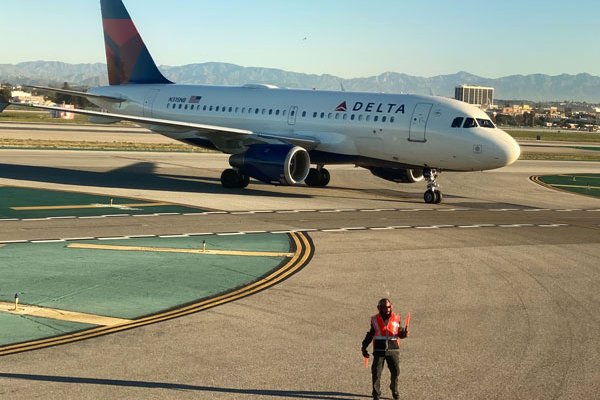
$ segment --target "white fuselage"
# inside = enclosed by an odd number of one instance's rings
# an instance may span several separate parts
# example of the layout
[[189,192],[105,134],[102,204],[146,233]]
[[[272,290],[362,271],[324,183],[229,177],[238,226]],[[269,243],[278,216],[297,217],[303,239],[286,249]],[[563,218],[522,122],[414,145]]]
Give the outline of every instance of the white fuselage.
[[[255,133],[290,138],[308,138],[316,141],[316,146],[310,149],[311,159],[320,164],[351,163],[363,166],[382,165],[413,168],[424,167],[461,171],[485,170],[503,167],[515,161],[520,155],[519,146],[510,135],[490,124],[486,127],[479,126],[490,119],[482,110],[468,104],[447,98],[431,96],[283,89],[260,85],[250,85],[238,87],[186,85],[141,85],[137,84],[94,88],[91,93],[126,99],[120,104],[96,101],[101,107],[115,113],[203,124],[248,130]],[[178,140],[210,147],[209,140],[215,148],[228,153],[244,152],[244,143],[233,140],[219,140],[192,130],[163,128],[148,126],[153,130]],[[481,122],[470,127],[452,127],[453,121],[460,117]]]

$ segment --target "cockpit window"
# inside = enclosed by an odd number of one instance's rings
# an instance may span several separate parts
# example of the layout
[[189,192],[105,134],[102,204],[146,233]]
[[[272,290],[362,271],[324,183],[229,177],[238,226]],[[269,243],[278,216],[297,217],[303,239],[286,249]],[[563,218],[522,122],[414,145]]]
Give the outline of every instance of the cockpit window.
[[462,117],[456,117],[453,121],[451,127],[454,128],[460,128],[462,124],[464,118]]
[[473,118],[466,118],[464,123],[463,128],[468,128],[477,127],[477,123],[475,119]]
[[487,119],[479,119],[478,117],[477,121],[480,127],[489,128],[495,128],[495,126],[491,120]]

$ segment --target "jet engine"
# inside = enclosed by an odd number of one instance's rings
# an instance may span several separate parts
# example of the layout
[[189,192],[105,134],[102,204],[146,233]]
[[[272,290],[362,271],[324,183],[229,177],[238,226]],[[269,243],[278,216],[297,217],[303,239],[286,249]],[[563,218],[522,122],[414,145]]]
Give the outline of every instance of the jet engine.
[[258,180],[268,183],[277,182],[286,185],[294,185],[303,182],[307,176],[310,168],[310,157],[307,151],[301,147],[288,144],[257,144],[249,146],[246,152],[232,155],[229,160],[230,165],[245,174]]
[[398,183],[414,183],[422,181],[424,179],[422,170],[394,168],[374,167],[370,167],[369,169],[373,175],[386,180],[391,181]]

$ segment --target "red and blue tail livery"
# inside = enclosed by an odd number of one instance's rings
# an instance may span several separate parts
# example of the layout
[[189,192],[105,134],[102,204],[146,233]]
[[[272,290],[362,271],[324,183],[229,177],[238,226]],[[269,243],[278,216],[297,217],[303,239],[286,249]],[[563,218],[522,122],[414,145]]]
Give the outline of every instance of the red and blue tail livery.
[[101,0],[101,5],[108,71],[110,85],[139,84],[166,84],[173,83],[164,77],[157,67],[136,28],[128,12],[120,0]]

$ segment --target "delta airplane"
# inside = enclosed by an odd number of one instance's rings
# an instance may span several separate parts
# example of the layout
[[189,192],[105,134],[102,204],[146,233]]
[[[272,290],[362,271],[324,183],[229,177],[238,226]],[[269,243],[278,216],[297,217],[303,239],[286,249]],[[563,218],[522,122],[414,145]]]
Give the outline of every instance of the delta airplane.
[[[365,168],[378,177],[398,183],[426,182],[425,203],[439,203],[443,197],[436,180],[440,171],[482,171],[507,166],[519,158],[520,148],[513,138],[497,127],[482,110],[460,101],[433,96],[285,89],[270,85],[252,84],[236,87],[175,84],[164,77],[158,69],[121,0],[100,0],[108,66],[109,86],[92,88],[87,92],[46,89],[85,97],[107,112],[34,105],[30,107],[51,110],[65,111],[88,115],[93,123],[110,123],[124,120],[134,122],[151,130],[182,142],[231,154],[229,161],[231,168],[223,171],[220,181],[225,188],[242,188],[248,186],[250,178],[269,183],[323,187],[329,183],[330,175],[325,166],[335,164],[352,164]],[[0,112],[12,102],[5,99],[0,101]]]

